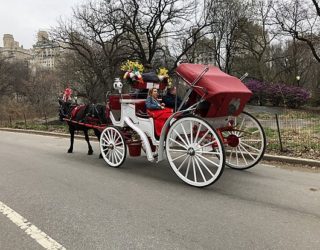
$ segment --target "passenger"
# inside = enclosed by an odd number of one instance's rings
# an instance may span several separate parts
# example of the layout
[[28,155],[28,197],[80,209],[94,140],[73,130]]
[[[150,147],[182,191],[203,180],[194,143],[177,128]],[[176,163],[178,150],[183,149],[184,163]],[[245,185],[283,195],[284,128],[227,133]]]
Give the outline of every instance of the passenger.
[[148,98],[146,100],[146,108],[150,110],[160,110],[165,108],[165,104],[158,101],[158,92],[156,88],[153,88],[149,90],[148,94]]
[[175,86],[172,87],[167,89],[167,94],[164,96],[163,96],[162,100],[166,107],[172,108],[176,110],[178,108],[179,108],[182,102],[181,98],[177,96],[177,90]]
[[149,90],[148,97],[146,100],[146,106],[148,115],[154,119],[155,133],[157,137],[159,137],[161,133],[163,127],[166,121],[172,114],[172,109],[170,108],[165,108],[164,104],[159,102],[158,99],[158,92],[156,88],[153,88]]

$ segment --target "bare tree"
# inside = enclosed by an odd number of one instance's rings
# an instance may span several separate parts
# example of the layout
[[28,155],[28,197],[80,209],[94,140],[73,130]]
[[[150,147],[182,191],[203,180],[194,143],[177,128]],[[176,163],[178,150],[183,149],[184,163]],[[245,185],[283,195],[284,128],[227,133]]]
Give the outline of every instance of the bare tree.
[[211,13],[211,32],[214,36],[215,46],[216,62],[219,67],[226,72],[230,73],[232,69],[233,61],[236,54],[237,47],[237,43],[239,39],[239,31],[244,24],[249,12],[250,8],[250,4],[246,2],[242,2],[237,0],[223,1],[218,1],[212,0],[213,6],[216,11]]
[[[278,57],[271,57],[270,51],[272,42],[277,38],[279,32],[274,32],[270,24],[271,14],[273,4],[273,0],[264,1],[264,0],[253,1],[252,10],[252,15],[243,20],[243,24],[239,28],[239,38],[236,45],[237,56],[239,63],[234,67],[245,69],[245,71],[241,70],[240,74],[247,72],[252,76],[262,80],[270,80],[271,75],[270,68],[271,64],[276,60],[278,60]],[[244,63],[245,61],[250,62],[252,63]]]
[[[79,67],[77,71],[81,73],[77,79],[73,79],[79,82],[87,81],[85,88],[96,88],[98,85],[106,91],[111,88],[114,78],[118,73],[119,64],[123,59],[124,53],[121,39],[123,32],[121,28],[120,18],[114,5],[114,1],[103,1],[96,3],[90,3],[79,7],[74,10],[73,19],[68,21],[60,21],[58,27],[52,30],[51,34],[54,39],[59,42],[64,49],[73,51],[78,55],[77,64]],[[92,100],[98,98],[92,91],[87,97]]]
[[19,95],[24,93],[24,85],[27,80],[29,75],[28,70],[28,66],[26,62],[25,61],[13,60],[12,58],[4,57],[0,57],[0,97],[3,96],[9,96],[13,94]]
[[[208,13],[212,10],[212,4],[210,1],[206,7],[208,11],[204,11],[204,6],[198,7],[193,0],[182,1],[178,0],[161,0],[157,1],[143,0],[120,0],[121,4],[120,9],[124,19],[124,23],[123,27],[126,32],[127,45],[133,56],[137,57],[143,64],[154,64],[157,57],[166,57],[163,63],[168,63],[168,57],[171,57],[171,65],[165,65],[172,68],[176,66],[177,62],[187,54],[189,50],[193,48],[197,41],[206,35],[205,29],[209,27]],[[198,11],[203,14],[197,17],[196,12]]]
[[49,70],[42,69],[38,69],[36,75],[30,78],[27,84],[26,82],[25,92],[25,96],[29,102],[33,107],[38,114],[39,115],[45,115],[52,114],[57,112],[55,107],[57,103],[56,96],[58,83],[57,78],[53,72]]
[[320,33],[319,9],[319,5],[316,0],[312,0],[312,3],[308,1],[296,0],[285,1],[283,0],[279,0],[274,8],[275,18],[275,23],[278,24],[282,31],[286,34],[291,36],[295,39],[300,41],[306,43],[311,51],[314,58],[320,63],[320,55],[319,50],[320,42],[319,31]]

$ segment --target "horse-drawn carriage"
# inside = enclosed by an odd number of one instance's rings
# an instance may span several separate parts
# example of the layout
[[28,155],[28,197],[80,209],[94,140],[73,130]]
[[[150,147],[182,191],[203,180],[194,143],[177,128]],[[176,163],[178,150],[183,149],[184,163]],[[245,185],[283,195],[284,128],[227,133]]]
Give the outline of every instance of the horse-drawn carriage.
[[[172,112],[160,129],[157,123],[157,117],[152,115],[152,112],[145,113],[145,99],[139,99],[129,94],[122,94],[122,83],[118,78],[113,85],[120,92],[109,96],[109,101],[107,108],[109,123],[101,126],[95,125],[93,126],[101,132],[100,141],[100,148],[103,159],[110,167],[118,167],[126,160],[128,149],[133,143],[132,137],[137,134],[142,143],[147,159],[152,162],[158,162],[167,159],[171,167],[179,178],[190,185],[200,187],[211,185],[220,177],[226,165],[232,168],[241,170],[250,168],[257,164],[264,154],[266,143],[265,134],[258,120],[243,110],[245,105],[249,100],[252,94],[240,80],[224,73],[215,67],[196,64],[183,63],[178,66],[176,72],[184,81],[188,88],[180,106],[176,112]],[[162,83],[152,83],[140,81],[133,86],[139,89],[155,87],[161,89],[165,87]],[[94,125],[86,124],[90,127]]]

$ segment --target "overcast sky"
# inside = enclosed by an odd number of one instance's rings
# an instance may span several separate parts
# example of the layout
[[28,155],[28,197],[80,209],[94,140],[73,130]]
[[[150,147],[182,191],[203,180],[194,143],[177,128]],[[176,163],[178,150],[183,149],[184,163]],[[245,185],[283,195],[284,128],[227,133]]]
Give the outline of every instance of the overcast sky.
[[82,0],[0,0],[0,47],[3,47],[3,34],[13,34],[15,41],[19,42],[20,46],[22,45],[26,48],[31,48],[36,41],[36,35],[39,30],[47,30],[56,25],[60,16],[65,17],[70,17],[72,13],[72,8],[82,3],[88,1]]

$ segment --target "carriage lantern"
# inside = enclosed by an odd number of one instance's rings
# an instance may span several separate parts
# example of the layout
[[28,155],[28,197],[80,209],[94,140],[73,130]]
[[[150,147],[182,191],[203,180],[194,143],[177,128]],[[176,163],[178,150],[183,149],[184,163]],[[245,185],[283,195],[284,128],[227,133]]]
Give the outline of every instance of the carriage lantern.
[[115,78],[114,84],[113,85],[114,89],[119,91],[120,95],[121,94],[123,85],[120,79],[121,78]]

